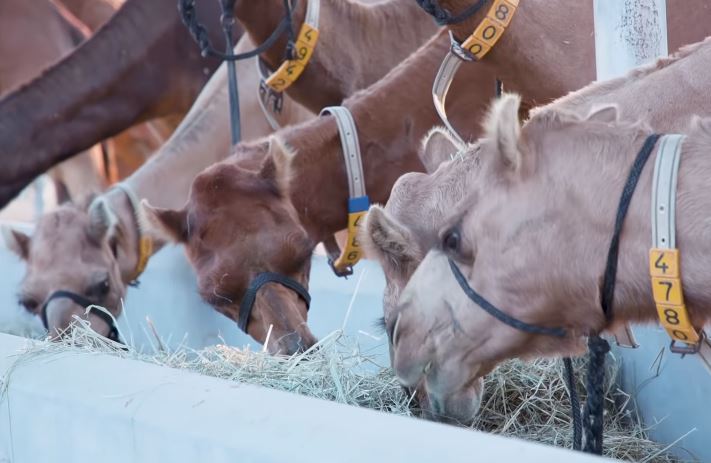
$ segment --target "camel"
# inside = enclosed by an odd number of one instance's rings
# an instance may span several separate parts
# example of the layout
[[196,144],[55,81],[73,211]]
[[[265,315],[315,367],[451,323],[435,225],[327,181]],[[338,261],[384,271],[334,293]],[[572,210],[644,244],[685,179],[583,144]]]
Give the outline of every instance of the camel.
[[[68,207],[41,220],[32,239],[18,231],[5,232],[9,247],[28,260],[28,272],[22,285],[32,297],[27,300],[37,303],[26,306],[30,312],[36,313],[44,300],[57,288],[65,288],[79,293],[84,289],[77,285],[76,279],[88,279],[90,275],[67,276],[64,270],[48,271],[45,267],[47,261],[32,257],[52,247],[55,261],[68,263],[62,268],[84,268],[76,262],[77,254],[72,249],[83,248],[86,262],[99,262],[104,275],[115,275],[110,282],[110,287],[119,289],[107,295],[104,302],[116,316],[121,312],[118,301],[125,293],[125,286],[134,279],[140,259],[138,249],[141,235],[148,236],[150,231],[141,234],[137,228],[134,207],[121,190],[113,190],[94,201],[88,208]],[[154,159],[125,182],[138,198],[145,198],[153,203],[166,208],[177,208],[184,204],[194,175],[210,164],[226,157],[229,153],[226,113],[226,90],[223,77],[210,83],[212,97],[205,96],[198,99],[189,117],[183,123],[176,134]],[[63,330],[73,314],[85,314],[77,305],[65,304],[47,308],[54,313],[68,315],[54,318],[58,325],[49,324],[51,333]],[[256,115],[244,121],[258,121],[259,130],[252,130],[250,137],[270,133],[258,109],[243,106],[242,113]],[[306,118],[305,109],[295,106],[283,112],[281,124],[293,123]],[[256,80],[248,81],[242,77],[240,81],[243,104],[250,96],[256,97]],[[92,241],[91,234],[81,233],[81,229],[88,229],[92,222],[105,224],[98,229],[104,239],[100,246]],[[256,76],[254,62],[250,61],[237,64],[245,67],[239,71]],[[106,326],[102,320],[92,320],[99,334],[107,334]],[[325,53],[330,50],[324,46],[320,55],[327,60],[334,60]],[[32,283],[38,279],[42,280],[42,287],[35,290]],[[162,245],[160,237],[156,237],[154,252]],[[116,245],[116,257],[110,248],[113,241]],[[357,72],[344,79],[359,78]],[[171,182],[165,183],[165,177],[170,176]],[[387,72],[387,68],[380,68],[381,74]],[[195,151],[201,152],[201,156],[194,156]],[[251,130],[243,128],[246,136]],[[66,241],[66,246],[56,246]],[[323,32],[324,40],[329,37]]]
[[[80,22],[87,19],[95,26],[109,19],[113,11],[106,5],[97,11],[78,12],[82,15],[68,22],[65,17],[66,11],[62,4],[54,5],[47,0],[30,3],[16,0],[9,0],[0,7],[0,36],[0,97],[13,91],[67,54],[93,30]],[[105,159],[97,145],[52,169],[48,173],[55,185],[58,203],[104,190],[106,181],[104,164]],[[164,140],[166,130],[158,131],[152,129],[150,137],[135,130],[124,134],[116,142],[121,143],[120,151],[123,157],[139,156],[145,159],[145,155],[138,148],[147,145],[152,146]],[[41,29],[45,30],[44,34],[31,35],[29,41],[25,31]],[[19,48],[27,49],[27,53],[16,53]],[[84,2],[73,1],[76,6]],[[145,127],[145,132],[154,127]],[[116,150],[111,151],[116,159]]]
[[[20,0],[9,0],[0,5],[0,98],[11,92],[36,75],[43,69],[67,54],[83,39],[82,34],[69,23],[64,18],[49,1],[27,2]],[[61,203],[72,197],[77,198],[91,192],[101,191],[104,187],[103,179],[97,169],[101,154],[93,149],[84,152],[49,171],[49,175],[55,185],[58,199]],[[28,42],[25,31],[43,29],[44,34],[32,34]],[[28,53],[17,53],[17,50],[24,47]]]
[[[605,317],[600,300],[601,285],[620,196],[633,162],[653,131],[647,123],[621,122],[615,105],[600,105],[589,113],[572,113],[554,105],[538,111],[522,128],[517,118],[519,96],[509,95],[493,105],[486,124],[486,136],[466,155],[479,157],[481,164],[470,180],[468,196],[449,214],[440,231],[441,244],[426,255],[400,297],[393,340],[394,367],[402,383],[413,386],[426,376],[434,400],[439,400],[491,371],[500,362],[515,357],[570,356],[585,351],[585,338],[624,322],[655,323],[659,320],[650,282],[649,252],[653,246],[650,213],[654,156],[659,156],[659,141],[642,172],[623,225],[611,317]],[[711,250],[705,232],[707,211],[711,212],[706,171],[711,169],[707,152],[711,147],[711,120],[695,118],[685,131],[676,191],[676,236],[680,257],[684,303],[696,331],[711,319],[711,294],[704,279]],[[501,311],[530,325],[565,331],[557,336],[527,333],[510,326],[487,314],[464,293],[463,287],[473,288]],[[663,312],[671,324],[680,324],[678,313],[668,309]],[[458,266],[464,281],[458,283],[452,275]]]
[[[479,156],[458,156],[437,166],[438,161],[450,158],[450,154],[472,149],[462,145],[444,130],[436,129],[423,143],[423,156],[430,161],[431,175],[409,174],[399,179],[385,208],[372,206],[360,236],[369,256],[381,262],[388,282],[384,304],[386,323],[391,333],[395,329],[396,309],[401,293],[426,254],[439,246],[441,231],[453,208],[465,200],[467,192],[471,189],[473,173],[479,170]],[[558,110],[585,114],[601,104],[616,104],[621,118],[625,120],[646,119],[655,130],[673,132],[684,131],[689,125],[693,114],[709,116],[710,99],[704,95],[692,100],[687,97],[708,85],[706,76],[698,71],[711,63],[711,40],[692,46],[675,56],[635,70],[623,77],[592,85],[562,98],[550,106]],[[448,407],[444,396],[460,397],[466,392],[450,390],[433,398],[454,419],[464,422],[471,420],[479,397],[469,391],[472,401]],[[652,100],[645,98],[651,90],[659,97]],[[688,105],[677,103],[689,100]]]
[[[53,165],[137,123],[155,118],[187,111],[198,93],[218,64],[217,60],[202,58],[179,19],[173,0],[159,0],[148,2],[140,0],[127,0],[118,12],[95,34],[72,53],[47,70],[40,76],[0,100],[0,156],[5,163],[0,171],[0,207],[2,207],[38,175]],[[219,6],[213,2],[205,2],[205,21],[215,41],[219,36]],[[75,85],[77,78],[83,79],[83,86]]]
[[[261,271],[280,271],[305,286],[307,282],[306,259],[299,268],[282,267],[284,256],[298,256],[302,260],[319,240],[345,226],[347,190],[335,123],[328,117],[279,134],[277,142],[245,145],[232,160],[208,170],[196,178],[189,204],[180,210],[147,209],[156,228],[172,240],[186,244],[189,257],[197,272],[202,296],[217,309],[235,319],[248,283]],[[535,20],[550,14],[550,2],[530,0],[522,3],[507,33],[485,60],[463,66],[450,92],[449,113],[456,126],[471,141],[478,133],[479,108],[483,109],[493,91],[495,76],[503,79],[505,88],[521,92],[529,103],[548,102],[591,81],[594,75],[593,52],[589,38],[593,31],[591,3],[566,4],[565,12],[576,18],[575,27],[564,21],[555,22]],[[428,99],[435,71],[449,44],[448,37],[443,34],[430,43],[431,50],[420,50],[417,56],[430,63],[412,67],[410,73],[393,73],[373,88],[370,100],[363,95],[346,101],[358,127],[361,146],[371,146],[380,164],[394,158],[399,164],[383,170],[382,164],[366,165],[367,189],[389,190],[393,179],[411,169],[421,169],[416,158],[419,140],[437,121],[437,115]],[[271,324],[272,331],[289,340],[288,349],[278,345],[266,347],[272,352],[290,353],[307,347],[313,338],[306,324],[306,304],[298,294],[275,285],[269,293],[257,298],[248,328],[249,334],[263,342]],[[444,408],[426,410],[434,417],[470,420],[467,404],[477,400],[479,381],[470,389],[454,395]],[[263,180],[276,185],[281,197],[243,196]],[[204,192],[213,181],[233,193],[219,197]],[[207,231],[221,229],[241,240],[224,240]],[[396,111],[386,111],[381,108],[407,108],[406,123],[414,128],[403,127],[403,117]],[[285,226],[271,234],[265,232],[271,220],[277,220]],[[703,21],[686,26],[702,39]],[[536,60],[519,53],[537,44]],[[270,211],[274,218],[255,216],[254,210]],[[399,90],[379,93],[374,90],[384,88],[386,82]],[[673,19],[682,14],[686,4],[679,4],[679,10],[669,14]],[[268,160],[255,172],[254,164],[264,157]],[[552,77],[550,63],[561,63]],[[187,216],[191,218],[189,234],[185,228]],[[230,182],[219,183],[229,171]],[[307,160],[314,164],[318,158],[319,166],[310,168]],[[373,202],[384,201],[369,193]],[[388,292],[396,285],[388,281]]]

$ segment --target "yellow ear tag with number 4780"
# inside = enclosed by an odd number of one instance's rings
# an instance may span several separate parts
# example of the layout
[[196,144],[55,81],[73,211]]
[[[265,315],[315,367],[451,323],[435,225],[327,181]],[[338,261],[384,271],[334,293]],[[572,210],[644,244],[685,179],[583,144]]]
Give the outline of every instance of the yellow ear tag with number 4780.
[[684,301],[680,273],[680,259],[678,249],[672,249],[652,248],[649,254],[649,269],[652,282],[652,290],[660,322],[670,337],[676,341],[692,344],[698,343],[700,337],[691,323]]

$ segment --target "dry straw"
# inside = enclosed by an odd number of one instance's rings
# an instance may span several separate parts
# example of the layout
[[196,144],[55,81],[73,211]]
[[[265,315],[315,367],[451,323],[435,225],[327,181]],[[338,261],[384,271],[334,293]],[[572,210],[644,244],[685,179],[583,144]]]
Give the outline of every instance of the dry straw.
[[[306,353],[288,358],[272,356],[262,351],[257,352],[220,345],[202,350],[179,349],[171,351],[160,349],[154,354],[143,354],[102,338],[89,329],[83,321],[61,342],[35,344],[19,357],[14,368],[41,357],[72,352],[88,354],[105,353],[191,371],[232,381],[254,384],[356,406],[360,406],[405,416],[417,416],[418,412],[413,400],[402,389],[390,369],[380,367],[367,355],[361,352],[355,342],[338,331],[326,337]],[[472,427],[490,432],[570,448],[572,436],[569,399],[560,362],[552,360],[540,360],[532,362],[509,361],[487,377],[481,413]],[[630,398],[609,382],[607,389],[607,404],[605,428],[605,453],[608,457],[637,462],[660,462],[677,461],[658,444],[649,440],[638,419],[629,412]],[[576,362],[578,391],[584,395],[582,362]],[[612,365],[607,378],[615,377],[616,368]]]

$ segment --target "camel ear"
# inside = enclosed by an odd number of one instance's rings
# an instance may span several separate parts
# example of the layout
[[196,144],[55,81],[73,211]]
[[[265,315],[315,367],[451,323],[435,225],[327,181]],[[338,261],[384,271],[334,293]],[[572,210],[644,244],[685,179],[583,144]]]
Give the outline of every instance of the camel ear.
[[519,141],[521,128],[518,116],[520,104],[520,95],[512,94],[507,93],[493,102],[485,121],[484,128],[487,138],[495,142],[497,150],[501,161],[506,167],[515,171],[521,166],[522,156],[519,147]]
[[617,105],[611,104],[607,105],[599,106],[592,108],[585,120],[590,121],[595,121],[603,123],[614,123],[618,121],[619,117],[618,113],[619,113]]
[[114,234],[116,225],[118,221],[117,217],[109,207],[104,197],[97,197],[90,205],[88,210],[89,222],[88,234],[98,243],[102,243],[107,238]]
[[365,226],[360,229],[360,240],[363,244],[367,255],[381,262],[381,265],[403,272],[421,260],[422,255],[410,231],[388,215],[383,208],[377,205],[373,205],[366,216]]
[[260,169],[260,177],[268,181],[274,182],[277,186],[280,192],[285,193],[287,192],[289,182],[291,161],[295,154],[292,150],[283,143],[280,138],[273,136],[269,138],[269,143],[267,155]]
[[452,155],[460,151],[464,148],[452,135],[448,130],[443,127],[435,127],[423,138],[422,145],[420,152],[420,159],[428,173],[434,172],[442,162],[451,159]]
[[151,206],[144,198],[140,205],[150,228],[150,234],[163,241],[170,242],[185,243],[187,240],[187,213],[184,209],[180,210],[174,210],[155,207]]
[[4,240],[7,247],[22,259],[27,260],[29,256],[29,252],[31,237],[28,235],[20,231],[7,226],[2,226],[0,228]]

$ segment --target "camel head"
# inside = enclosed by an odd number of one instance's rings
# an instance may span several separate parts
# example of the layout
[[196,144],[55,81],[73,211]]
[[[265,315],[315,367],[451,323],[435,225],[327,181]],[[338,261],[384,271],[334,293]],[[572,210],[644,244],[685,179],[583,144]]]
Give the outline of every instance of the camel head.
[[127,285],[123,280],[118,259],[122,238],[116,217],[103,198],[99,197],[86,207],[67,204],[43,216],[38,222],[32,235],[5,226],[2,231],[7,247],[16,253],[26,264],[26,273],[22,281],[18,294],[19,303],[29,312],[44,318],[50,336],[56,338],[62,335],[74,321],[75,316],[88,321],[96,332],[104,336],[109,334],[111,326],[93,310],[88,313],[82,305],[67,297],[55,297],[58,291],[70,292],[107,309],[115,318],[121,313],[121,300],[125,297]]
[[[519,97],[506,94],[493,104],[484,126],[484,138],[467,148],[462,158],[473,167],[458,201],[452,201],[445,212],[433,219],[433,243],[424,250],[425,257],[408,277],[386,322],[391,338],[392,364],[398,376],[405,386],[415,387],[424,383],[432,409],[447,409],[453,397],[461,397],[479,385],[482,377],[505,359],[578,354],[584,351],[583,336],[603,330],[605,321],[598,303],[599,287],[617,201],[627,169],[611,160],[621,152],[631,152],[645,139],[637,128],[616,127],[617,110],[609,106],[595,110],[587,117],[553,112],[536,116],[522,128],[518,119]],[[467,284],[506,314],[529,324],[566,329],[564,338],[526,332],[499,321],[471,299],[455,276],[453,264],[458,267]],[[380,241],[380,253],[412,239],[403,230],[402,211],[398,214],[399,225],[379,212],[369,219],[371,241]],[[614,181],[614,189],[596,188],[580,162],[584,150],[593,165],[608,165],[606,177]],[[599,198],[582,198],[571,193],[571,185],[599,192]],[[455,412],[476,413],[480,403],[473,399]],[[599,242],[600,258],[589,256],[591,242]],[[648,244],[646,239],[640,255],[644,258]],[[572,258],[587,254],[589,259]]]
[[[187,205],[181,210],[159,209],[143,203],[147,216],[158,234],[170,241],[184,244],[187,255],[197,274],[200,294],[204,300],[235,321],[239,320],[241,303],[257,276],[265,272],[276,272],[307,287],[312,252],[315,245],[301,225],[288,195],[288,169],[287,148],[273,137],[267,141],[239,147],[239,159],[258,159],[262,161],[253,166],[230,160],[211,166],[195,178]],[[296,292],[277,282],[264,284],[257,292],[252,310],[246,323],[246,331],[257,341],[266,343],[269,352],[290,355],[312,346],[317,341],[307,326],[307,302]]]
[[[438,225],[464,195],[467,175],[475,167],[471,161],[458,156],[465,148],[443,128],[435,128],[424,138],[419,155],[429,174],[409,173],[399,178],[393,188],[389,199],[385,207],[373,205],[368,213],[360,237],[369,257],[380,262],[386,277],[386,285],[383,304],[385,322],[391,346],[391,360],[393,352],[392,347],[399,329],[395,315],[401,293],[429,249],[438,244]],[[468,387],[448,396],[445,400],[432,401],[426,381],[422,380],[411,388],[418,391],[419,406],[427,417],[440,421],[466,424],[472,421],[479,404],[483,385],[481,380],[475,381]]]

